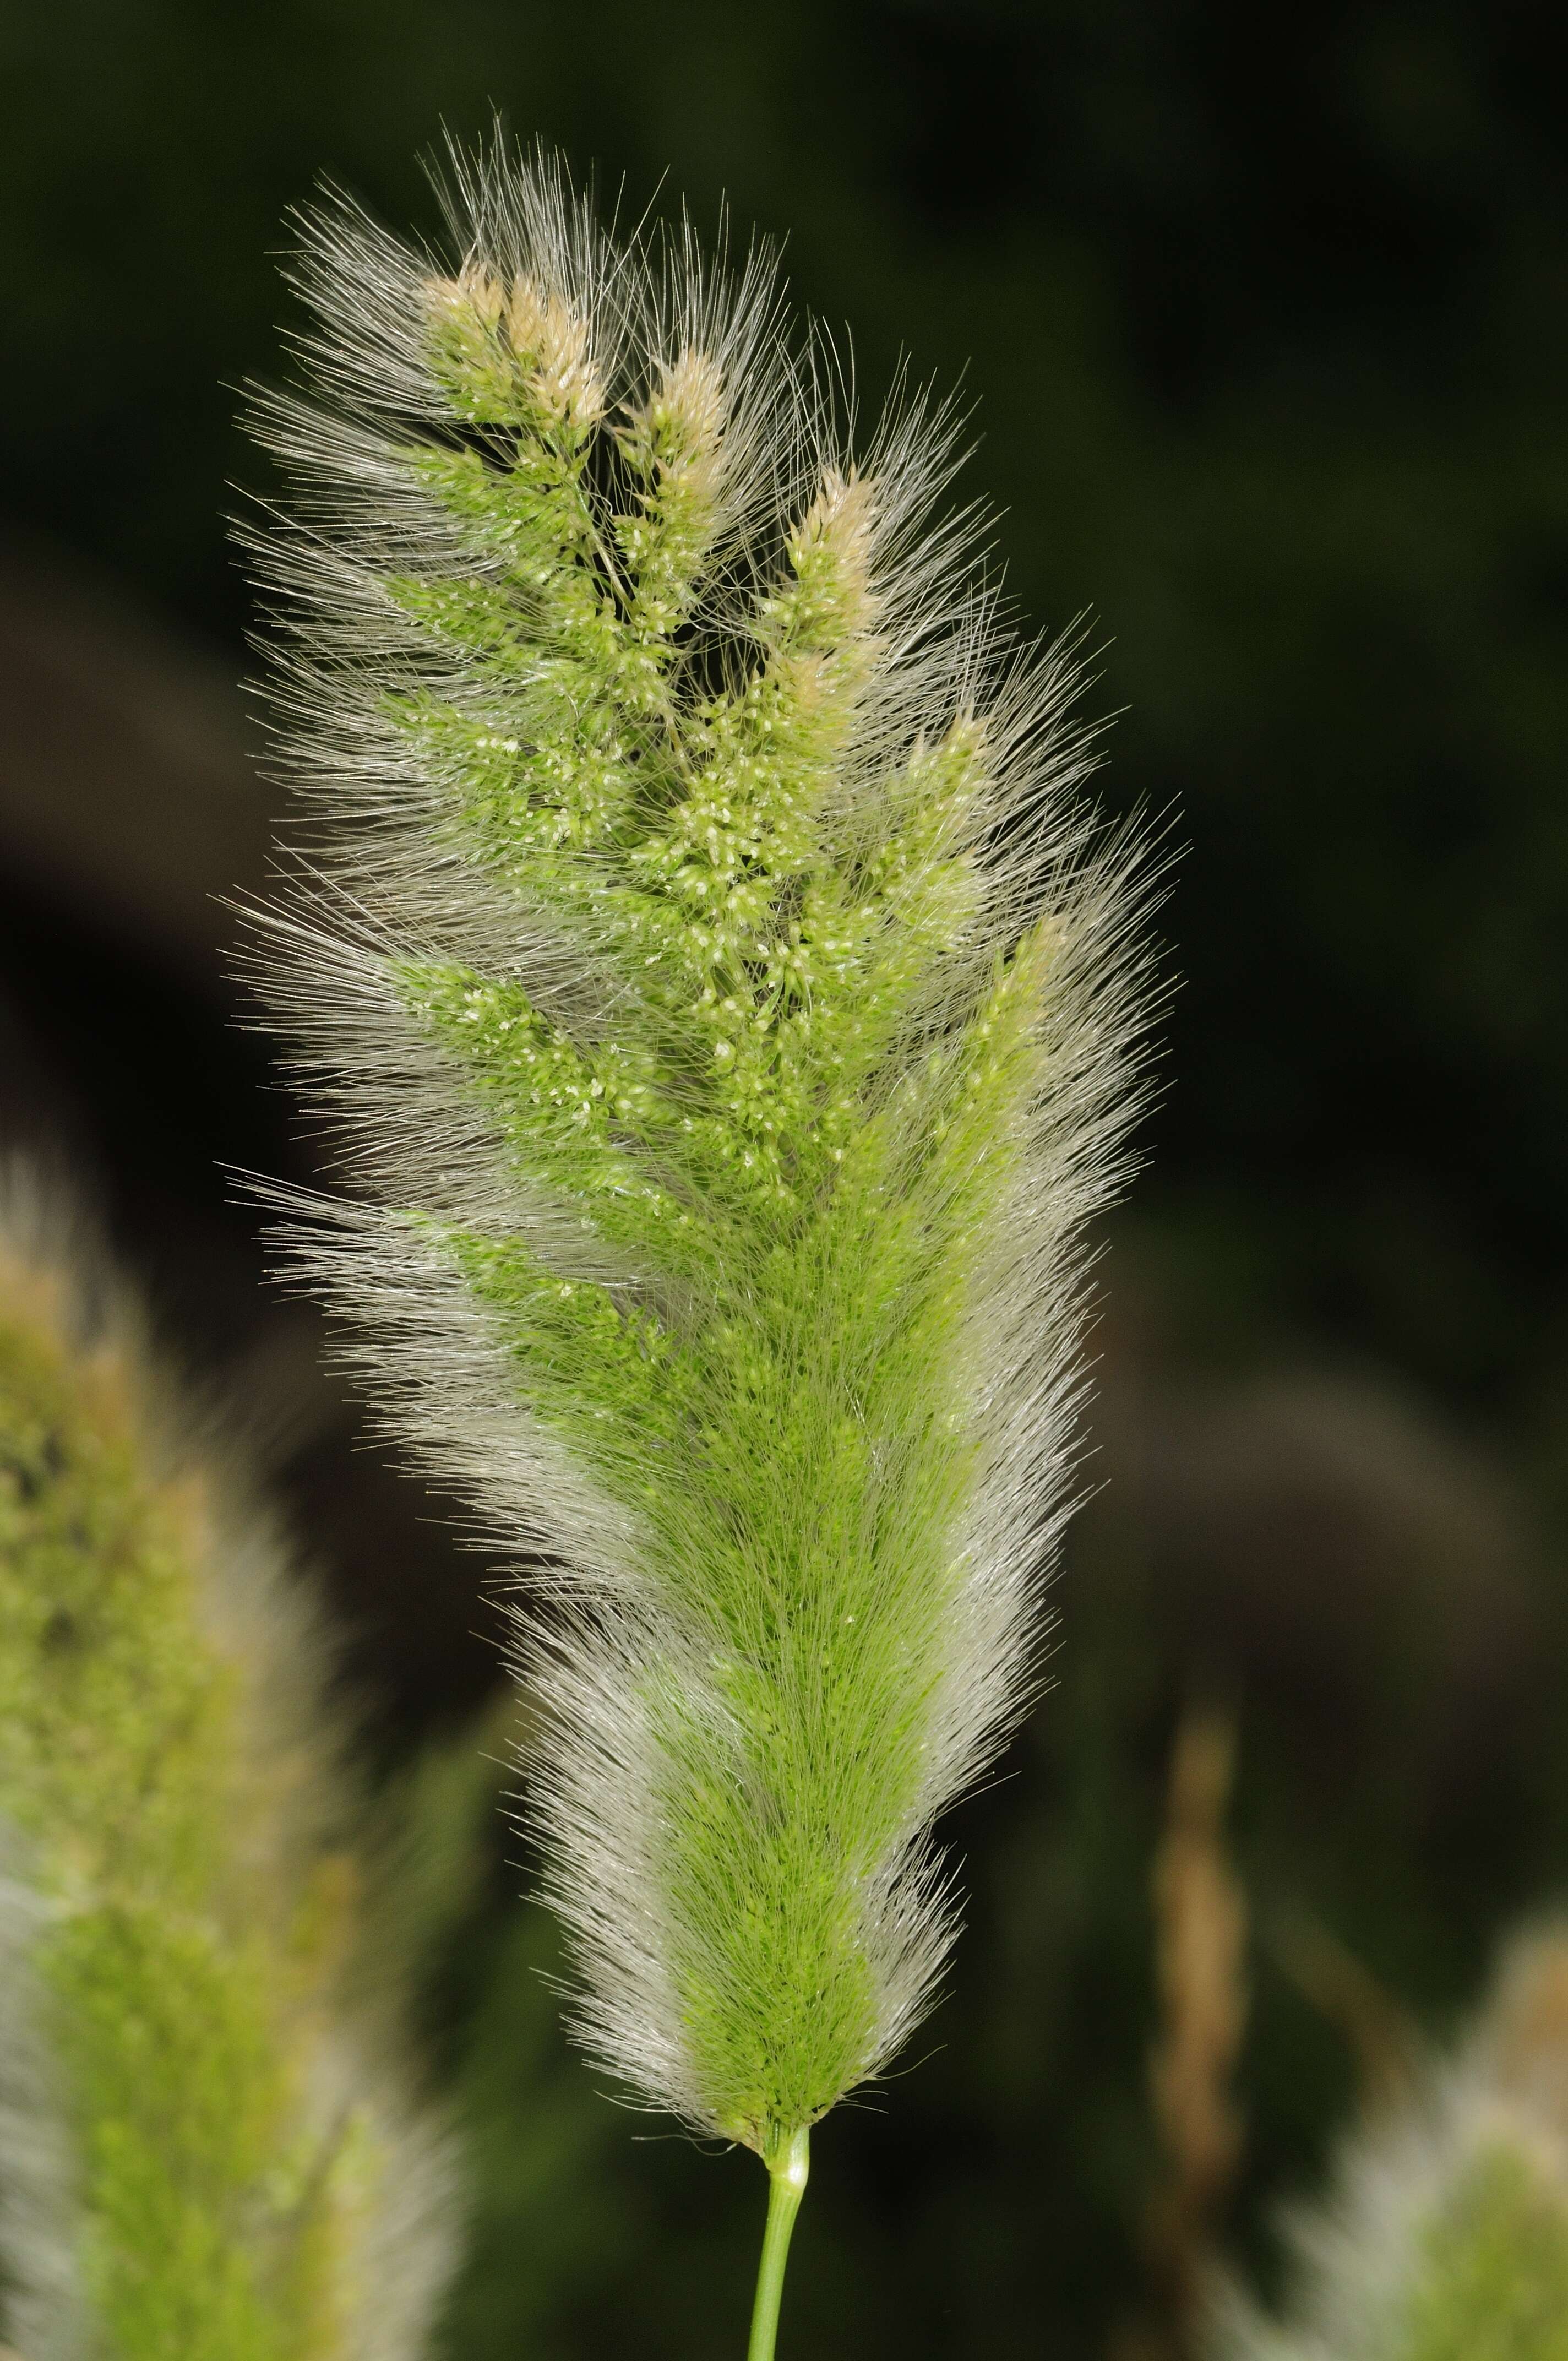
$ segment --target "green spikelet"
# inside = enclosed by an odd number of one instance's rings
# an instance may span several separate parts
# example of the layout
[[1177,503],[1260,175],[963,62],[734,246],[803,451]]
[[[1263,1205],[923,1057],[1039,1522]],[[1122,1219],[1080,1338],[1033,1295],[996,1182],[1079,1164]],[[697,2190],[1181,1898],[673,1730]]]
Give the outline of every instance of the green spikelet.
[[952,1930],[929,1828],[1021,1710],[1067,1472],[1084,1303],[1081,1228],[1116,1186],[1129,1108],[1129,855],[1096,839],[1075,797],[1086,744],[1062,719],[1071,667],[1010,646],[957,528],[924,515],[950,467],[950,423],[916,407],[852,448],[825,346],[789,342],[765,258],[731,279],[679,234],[663,247],[608,240],[555,170],[497,153],[455,163],[453,259],[413,254],[345,206],[309,221],[301,283],[316,313],[310,395],[267,401],[261,429],[298,478],[297,531],[265,541],[288,756],[315,825],[300,896],[267,916],[266,992],[344,1137],[354,1194],[305,1206],[299,1259],[367,1339],[361,1364],[393,1432],[471,1497],[503,1549],[549,1554],[546,1608],[518,1604],[518,1655],[540,1709],[528,1798],[583,1977],[576,2024],[593,2054],[646,2098],[779,2162],[839,2097],[887,2060],[929,2001]]
[[1289,2226],[1297,2269],[1291,2313],[1277,2324],[1234,2294],[1224,2303],[1209,2349],[1212,2361],[1568,2361],[1568,1935],[1558,1929],[1517,1941],[1505,1960],[1497,1992],[1458,2059],[1431,2073],[1416,2099],[1369,2125],[1346,2147],[1329,2202],[1294,2215]]
[[171,1443],[191,1423],[120,1312],[104,1315],[100,1276],[40,1258],[12,1201],[0,1241],[0,2323],[27,2361],[379,2361],[418,2355],[452,2238],[446,2164],[379,2058],[379,2003],[352,1999],[356,1890],[342,1773],[321,1706],[323,1649],[273,1540],[214,1455]]

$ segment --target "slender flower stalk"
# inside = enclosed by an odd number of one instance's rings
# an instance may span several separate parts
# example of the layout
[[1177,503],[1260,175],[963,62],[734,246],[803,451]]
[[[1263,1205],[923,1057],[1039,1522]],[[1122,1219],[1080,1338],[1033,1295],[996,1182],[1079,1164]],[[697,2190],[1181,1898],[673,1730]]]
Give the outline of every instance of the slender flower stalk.
[[809,2128],[803,2126],[771,2165],[769,2201],[747,2361],[773,2361],[787,2255],[795,2224],[809,2175]]
[[1064,1512],[1086,1311],[1084,1228],[1122,1180],[1136,1049],[1135,849],[1096,829],[1077,795],[1091,759],[1068,655],[1015,648],[972,561],[974,519],[928,520],[955,457],[951,414],[916,401],[857,443],[840,372],[820,335],[793,336],[766,255],[730,272],[691,236],[608,236],[554,166],[496,150],[451,163],[449,258],[411,251],[343,202],[308,216],[297,280],[315,315],[302,391],[261,399],[258,430],[294,478],[291,520],[255,537],[278,617],[272,641],[284,756],[311,817],[295,886],[261,915],[263,988],[341,1148],[345,1193],[289,1202],[295,1263],[354,1323],[357,1362],[393,1435],[475,1502],[487,1537],[529,1568],[512,1601],[514,1659],[536,1702],[526,1806],[579,1970],[574,2027],[593,2058],[647,2102],[756,2151],[776,2178],[754,2351],[767,2351],[809,2125],[889,2059],[930,2003],[956,1926],[931,1823],[1001,1744],[1029,1697],[1043,1585]]

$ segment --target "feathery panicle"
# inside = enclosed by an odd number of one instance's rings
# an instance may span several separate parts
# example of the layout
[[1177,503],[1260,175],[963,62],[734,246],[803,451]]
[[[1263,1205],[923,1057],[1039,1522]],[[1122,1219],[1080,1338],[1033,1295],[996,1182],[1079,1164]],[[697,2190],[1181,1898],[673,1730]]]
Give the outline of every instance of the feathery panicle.
[[769,2158],[891,2056],[928,2003],[954,1927],[930,1825],[995,1750],[1024,1704],[1069,1463],[1085,1310],[1083,1229],[1121,1181],[1137,1037],[1135,849],[1095,831],[1075,793],[1090,762],[1068,656],[1013,647],[971,561],[972,521],[928,520],[954,459],[951,415],[916,401],[855,446],[835,359],[818,336],[793,342],[769,258],[715,266],[690,235],[609,236],[554,166],[497,148],[452,163],[453,259],[412,252],[343,202],[308,217],[298,281],[316,313],[304,393],[262,398],[258,428],[295,479],[291,522],[255,537],[278,613],[272,650],[286,756],[312,818],[294,891],[260,916],[264,990],[341,1145],[346,1193],[292,1204],[295,1263],[356,1325],[358,1364],[395,1436],[477,1502],[488,1536],[537,1570],[514,1601],[516,1657],[541,1703],[528,1803],[582,1975],[576,2026],[591,2052],[637,2093]]
[[1330,2200],[1288,2220],[1295,2280],[1288,2314],[1277,2323],[1234,2290],[1221,2307],[1207,2350],[1219,2361],[1561,2361],[1568,2352],[1568,1930],[1559,1925],[1515,1939],[1486,2008],[1457,2058],[1426,2071],[1418,2089],[1369,2121],[1344,2148]]
[[322,1699],[328,1654],[264,1521],[211,1446],[192,1448],[191,1406],[170,1391],[95,1256],[38,1215],[36,1196],[14,1180],[0,1205],[0,2332],[29,2361],[416,2361],[451,2258],[453,2200],[443,2144],[412,2107],[392,2063],[386,1995],[353,1971],[355,1883],[345,1788]]

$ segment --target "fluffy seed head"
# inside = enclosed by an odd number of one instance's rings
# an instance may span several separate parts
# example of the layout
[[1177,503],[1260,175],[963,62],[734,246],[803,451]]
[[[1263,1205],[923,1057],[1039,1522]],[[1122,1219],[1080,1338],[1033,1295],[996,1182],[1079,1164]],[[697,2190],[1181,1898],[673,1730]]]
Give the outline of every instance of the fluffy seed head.
[[259,429],[296,478],[293,524],[257,537],[277,604],[275,701],[311,830],[293,891],[259,916],[265,990],[342,1148],[345,1192],[293,1207],[296,1263],[339,1304],[392,1433],[476,1501],[488,1538],[535,1568],[513,1599],[515,1653],[541,1707],[527,1804],[582,1971],[576,2025],[592,2053],[648,2099],[768,2155],[889,2058],[928,2003],[953,1927],[930,1825],[998,1745],[1024,1704],[1068,1474],[1085,1310],[1083,1231],[1122,1178],[1137,1033],[1132,851],[1084,816],[1088,736],[1068,719],[1071,662],[1015,648],[971,559],[972,521],[929,519],[954,457],[951,414],[915,401],[860,439],[831,350],[790,330],[766,255],[729,271],[691,237],[609,236],[554,166],[499,150],[452,162],[453,257],[414,253],[342,203],[308,218],[298,279],[316,314],[302,392],[262,400]]

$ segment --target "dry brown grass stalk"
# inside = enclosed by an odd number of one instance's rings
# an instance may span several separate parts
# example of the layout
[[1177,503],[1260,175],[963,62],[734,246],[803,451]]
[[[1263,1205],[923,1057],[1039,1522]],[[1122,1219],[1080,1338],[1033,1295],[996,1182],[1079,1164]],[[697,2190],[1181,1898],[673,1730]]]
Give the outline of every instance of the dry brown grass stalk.
[[1195,2351],[1212,2276],[1215,2237],[1244,2141],[1244,2121],[1232,2092],[1232,2076],[1245,2032],[1247,1911],[1242,1888],[1230,1860],[1224,1826],[1234,1776],[1235,1733],[1232,1717],[1211,1708],[1189,1708],[1177,1729],[1168,1783],[1166,1828],[1152,1873],[1160,2020],[1148,2068],[1151,2103],[1166,2162],[1165,2175],[1147,2204],[1143,2237],[1147,2289],[1145,2313],[1124,2328],[1114,2344],[1115,2361],[1186,2361]]

